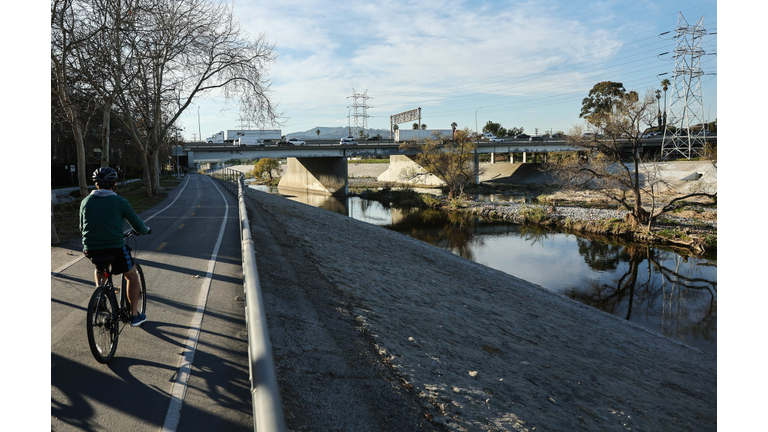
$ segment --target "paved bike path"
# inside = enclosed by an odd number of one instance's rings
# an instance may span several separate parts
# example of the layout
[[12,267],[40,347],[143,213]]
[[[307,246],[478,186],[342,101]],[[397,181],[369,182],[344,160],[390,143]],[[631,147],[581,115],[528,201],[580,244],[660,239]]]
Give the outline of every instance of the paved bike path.
[[[236,198],[219,184],[203,175],[188,175],[163,202],[140,215],[152,229],[152,235],[137,237],[138,261],[144,270],[148,288],[147,322],[140,328],[126,327],[120,335],[116,356],[107,366],[97,363],[90,353],[85,332],[85,307],[94,288],[92,264],[82,256],[78,240],[51,250],[51,430],[133,431],[154,430],[199,430],[200,424],[209,430],[253,430],[248,376],[247,347],[242,296],[242,275],[238,219]],[[184,362],[190,360],[189,377],[180,384],[178,376],[185,376]],[[172,408],[174,394],[183,396],[179,411]]]

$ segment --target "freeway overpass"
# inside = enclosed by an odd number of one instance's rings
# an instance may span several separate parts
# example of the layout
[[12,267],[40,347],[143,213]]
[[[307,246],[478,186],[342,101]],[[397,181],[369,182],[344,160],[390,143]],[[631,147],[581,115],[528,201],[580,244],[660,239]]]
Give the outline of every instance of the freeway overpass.
[[[415,165],[409,157],[415,155],[417,151],[402,149],[394,140],[362,141],[354,145],[341,145],[335,140],[308,140],[304,146],[287,146],[241,147],[225,144],[210,144],[202,142],[191,142],[184,145],[183,150],[179,155],[185,159],[188,167],[197,169],[206,164],[215,169],[227,161],[234,159],[284,158],[288,160],[287,170],[280,183],[282,187],[334,195],[346,195],[348,191],[347,159],[361,157],[389,157],[392,162],[387,178],[391,181],[396,180],[403,171]],[[479,166],[479,154],[492,154],[492,162],[495,154],[511,154],[510,161],[514,161],[514,155],[522,155],[522,162],[526,162],[529,154],[571,151],[580,150],[564,140],[548,140],[536,142],[525,140],[510,139],[502,142],[479,141],[475,154],[475,165]],[[644,151],[653,151],[660,153],[662,137],[643,139]],[[716,143],[716,135],[708,139]]]

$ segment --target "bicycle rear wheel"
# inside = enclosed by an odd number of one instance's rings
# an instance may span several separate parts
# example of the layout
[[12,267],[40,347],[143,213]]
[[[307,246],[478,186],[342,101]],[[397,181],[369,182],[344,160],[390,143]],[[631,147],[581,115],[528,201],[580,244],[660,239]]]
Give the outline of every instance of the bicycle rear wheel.
[[87,313],[87,324],[86,322],[88,340],[91,351],[95,359],[101,363],[107,363],[113,358],[116,351],[119,334],[117,308],[117,302],[113,290],[105,286],[101,286],[94,291],[89,302]]

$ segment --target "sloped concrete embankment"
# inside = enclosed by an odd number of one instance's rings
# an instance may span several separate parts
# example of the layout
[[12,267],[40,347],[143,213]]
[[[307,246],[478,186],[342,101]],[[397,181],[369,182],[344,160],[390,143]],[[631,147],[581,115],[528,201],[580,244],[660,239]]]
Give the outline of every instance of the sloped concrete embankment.
[[290,428],[301,430],[476,430],[551,431],[590,430],[612,431],[643,430],[716,431],[716,357],[664,337],[500,271],[494,270],[414,239],[337,214],[256,191],[249,191],[247,203],[252,213],[258,263],[280,383]]

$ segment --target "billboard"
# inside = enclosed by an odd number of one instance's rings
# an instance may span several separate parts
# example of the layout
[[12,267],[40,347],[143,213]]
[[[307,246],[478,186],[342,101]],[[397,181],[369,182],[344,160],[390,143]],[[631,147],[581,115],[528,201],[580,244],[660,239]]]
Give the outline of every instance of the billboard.
[[421,117],[421,108],[419,108],[407,111],[390,116],[391,122],[391,126],[397,124],[415,121],[419,121],[417,122],[420,123]]

